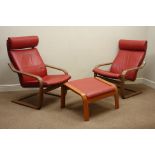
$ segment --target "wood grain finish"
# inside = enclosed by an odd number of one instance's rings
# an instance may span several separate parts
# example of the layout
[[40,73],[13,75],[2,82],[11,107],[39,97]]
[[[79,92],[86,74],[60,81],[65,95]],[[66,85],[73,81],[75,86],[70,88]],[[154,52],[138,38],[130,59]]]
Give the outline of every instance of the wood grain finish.
[[80,90],[69,83],[65,83],[61,88],[61,108],[64,108],[65,106],[65,99],[67,92],[67,90],[71,90],[77,94],[81,96],[83,103],[83,117],[85,121],[88,121],[89,119],[89,104],[93,102],[110,96],[114,96],[115,102],[115,109],[118,109],[119,107],[119,99],[117,87],[113,84],[109,82],[104,80],[97,77],[95,79],[104,83],[105,83],[111,87],[115,88],[113,89],[115,90],[108,93],[96,96],[92,98],[88,98],[85,93]]

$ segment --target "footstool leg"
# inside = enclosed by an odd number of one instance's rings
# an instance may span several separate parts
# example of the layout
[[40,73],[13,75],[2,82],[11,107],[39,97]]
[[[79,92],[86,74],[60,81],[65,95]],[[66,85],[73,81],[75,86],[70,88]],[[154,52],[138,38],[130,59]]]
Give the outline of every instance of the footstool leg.
[[86,97],[84,97],[83,99],[82,97],[83,103],[83,116],[85,121],[89,121],[89,105],[88,101]]
[[61,108],[65,108],[65,98],[67,93],[67,89],[64,85],[62,86],[61,87]]
[[119,96],[117,91],[114,95],[115,103],[115,109],[118,109],[119,107]]

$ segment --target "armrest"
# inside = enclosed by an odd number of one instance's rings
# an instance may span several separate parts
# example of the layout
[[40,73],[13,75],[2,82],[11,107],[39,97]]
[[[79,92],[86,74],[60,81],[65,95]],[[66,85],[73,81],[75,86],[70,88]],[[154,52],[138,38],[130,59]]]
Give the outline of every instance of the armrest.
[[146,63],[145,60],[141,66],[128,69],[124,70],[123,71],[121,75],[123,76],[121,77],[125,77],[125,75],[130,71],[138,70],[143,68],[145,65]]
[[46,67],[54,69],[59,70],[63,72],[67,75],[68,75],[68,72],[65,70],[61,68],[49,65],[45,64]]
[[97,68],[98,68],[102,66],[111,65],[113,63],[111,62],[109,63],[100,64],[96,66],[94,67]]
[[41,87],[42,85],[43,87],[43,82],[42,78],[36,75],[30,73],[24,72],[22,72],[14,68],[15,67],[11,64],[8,64],[12,71],[16,73],[28,76],[34,78],[39,81]]

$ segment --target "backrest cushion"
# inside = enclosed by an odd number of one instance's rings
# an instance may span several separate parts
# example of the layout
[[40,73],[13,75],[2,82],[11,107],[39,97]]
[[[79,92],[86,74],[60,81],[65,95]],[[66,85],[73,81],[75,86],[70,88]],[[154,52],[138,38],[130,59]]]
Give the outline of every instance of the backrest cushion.
[[[140,66],[144,60],[147,47],[147,41],[135,40],[120,40],[119,43],[119,51],[112,65],[110,70],[111,72],[121,74],[123,70],[131,68]],[[131,71],[127,73],[125,78],[129,80],[135,81],[137,74],[137,70],[135,71]]]
[[[31,37],[24,37],[10,38],[9,37],[7,42],[8,52],[10,60],[16,69],[21,70],[19,71],[30,73],[42,77],[48,74],[44,63],[37,49],[33,47],[37,46],[38,42],[38,37],[33,36]],[[20,81],[22,85],[23,85],[30,82],[35,80],[36,79],[27,76],[19,75]]]

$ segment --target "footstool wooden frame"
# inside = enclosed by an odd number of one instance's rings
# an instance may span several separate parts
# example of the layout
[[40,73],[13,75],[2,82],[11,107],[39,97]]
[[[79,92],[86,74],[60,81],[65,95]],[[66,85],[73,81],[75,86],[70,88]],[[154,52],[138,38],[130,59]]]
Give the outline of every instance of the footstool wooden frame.
[[114,96],[115,102],[115,109],[118,109],[119,107],[119,99],[117,87],[113,84],[102,79],[97,77],[93,78],[100,81],[104,83],[105,84],[109,85],[109,87],[113,87],[114,89],[115,90],[107,93],[101,94],[103,95],[96,96],[92,98],[88,98],[85,93],[71,84],[70,83],[70,82],[65,83],[61,88],[61,108],[64,108],[65,106],[65,99],[67,92],[67,90],[71,90],[77,94],[81,96],[83,103],[83,116],[85,121],[88,121],[89,119],[89,104],[93,102],[110,96]]

